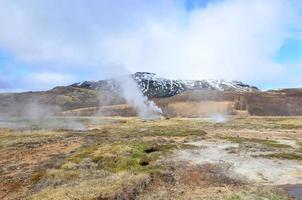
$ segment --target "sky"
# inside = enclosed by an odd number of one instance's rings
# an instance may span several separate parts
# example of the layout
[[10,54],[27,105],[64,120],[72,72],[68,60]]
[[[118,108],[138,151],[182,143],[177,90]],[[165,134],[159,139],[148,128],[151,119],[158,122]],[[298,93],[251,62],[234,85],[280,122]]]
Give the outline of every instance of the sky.
[[177,79],[216,79],[237,80],[254,85],[264,90],[276,88],[302,87],[302,0],[296,0],[117,0],[51,0],[0,0],[0,92],[9,92],[46,90],[59,85],[68,85],[72,83],[87,80],[97,80],[109,78],[120,71],[113,66],[123,66],[125,71],[132,73],[139,71],[153,72],[163,77]]

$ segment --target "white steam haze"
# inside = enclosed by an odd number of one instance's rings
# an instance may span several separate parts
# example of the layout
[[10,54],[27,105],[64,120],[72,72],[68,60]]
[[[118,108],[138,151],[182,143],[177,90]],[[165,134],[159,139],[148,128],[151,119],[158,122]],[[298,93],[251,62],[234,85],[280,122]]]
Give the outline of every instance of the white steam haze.
[[108,64],[108,69],[114,69],[114,71],[108,70],[106,71],[108,75],[112,77],[118,84],[120,88],[121,92],[121,96],[126,100],[127,104],[128,104],[134,108],[135,108],[138,115],[141,119],[158,119],[162,113],[162,111],[154,102],[150,100],[145,96],[143,94],[138,85],[135,81],[130,75],[129,73],[124,66],[116,64],[110,64],[109,66]]
[[[203,6],[196,6],[190,10],[186,9],[186,0],[128,0],[122,1],[100,0],[51,0],[0,0],[0,50],[9,55],[10,59],[1,65],[0,76],[0,90],[5,91],[48,89],[55,86],[85,80],[95,80],[107,78],[102,72],[107,69],[106,63],[119,63],[127,67],[128,72],[145,71],[154,72],[163,77],[187,79],[220,78],[243,81],[247,83],[262,87],[282,87],[301,86],[302,59],[292,63],[277,62],[275,57],[283,46],[289,40],[293,40],[300,44],[302,39],[301,0],[196,0],[196,2],[204,1]],[[39,81],[46,78],[50,77],[49,81]]]
[[58,106],[44,104],[34,99],[30,102],[26,101],[17,103],[17,102],[12,101],[12,106],[5,110],[1,110],[0,115],[0,127],[3,128],[39,129],[47,129],[52,130],[63,129],[82,130],[86,130],[85,124],[81,120],[71,117],[58,118],[57,113],[63,110]]
[[214,123],[224,123],[228,121],[228,115],[225,113],[217,113],[215,114],[211,116],[210,116],[209,120]]
[[[63,129],[82,130],[86,130],[85,124],[80,121],[75,119],[71,117],[67,118],[66,117],[63,119],[57,118],[56,114],[62,110],[59,106],[53,106],[40,103],[38,101],[34,101],[24,105],[24,109],[23,112],[19,113],[19,121],[11,127],[18,128],[29,128],[34,127],[32,128],[57,129]],[[9,112],[4,114],[9,115]]]
[[162,110],[152,101],[147,99],[140,90],[137,85],[137,84],[129,75],[125,75],[116,79],[120,84],[122,92],[122,96],[125,98],[127,103],[131,106],[135,108],[137,112],[139,117],[143,119],[156,119],[160,117],[160,114],[162,114]]

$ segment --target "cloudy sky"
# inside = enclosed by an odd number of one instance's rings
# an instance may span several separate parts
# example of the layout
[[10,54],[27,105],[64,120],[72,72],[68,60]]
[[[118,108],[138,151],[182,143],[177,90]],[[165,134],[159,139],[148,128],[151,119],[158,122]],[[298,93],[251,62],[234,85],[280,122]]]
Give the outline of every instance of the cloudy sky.
[[64,85],[84,80],[96,80],[108,77],[119,71],[112,63],[124,66],[128,72],[145,71],[154,72],[161,76],[170,78],[195,79],[214,78],[232,80],[238,80],[255,85],[263,89],[290,87],[302,87],[302,0],[88,0],[0,0],[0,92],[13,91],[36,90],[49,89],[58,85]]

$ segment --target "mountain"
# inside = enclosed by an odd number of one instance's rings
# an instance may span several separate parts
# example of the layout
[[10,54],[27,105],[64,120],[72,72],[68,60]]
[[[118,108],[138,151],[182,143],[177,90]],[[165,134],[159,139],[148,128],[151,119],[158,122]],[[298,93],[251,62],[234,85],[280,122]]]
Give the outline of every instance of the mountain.
[[[293,88],[278,90],[262,91],[255,87],[236,81],[214,80],[172,80],[159,77],[152,73],[142,72],[137,72],[131,76],[137,83],[145,95],[153,99],[158,106],[163,110],[164,115],[170,116],[191,117],[209,116],[214,113],[221,113],[236,114],[245,113],[260,116],[266,115],[277,116],[287,116],[298,115],[302,116],[302,88]],[[100,112],[106,115],[134,116],[135,111],[127,105],[125,99],[120,96],[119,89],[119,82],[115,80],[111,79],[110,80],[92,81],[87,81],[73,84],[69,86],[59,86],[47,91],[14,93],[4,93],[0,94],[0,124],[2,119],[6,119],[10,116],[19,116],[39,118],[50,115],[91,115]]]
[[[143,93],[147,96],[152,98],[156,98],[169,97],[176,95],[185,91],[199,90],[204,91],[225,91],[242,92],[246,92],[259,91],[258,87],[248,85],[238,81],[214,80],[215,79],[203,80],[175,80],[158,77],[156,74],[147,72],[138,72],[131,75],[131,76],[136,82]],[[96,90],[117,91],[119,90],[119,81],[112,79],[107,80],[93,81],[86,81],[72,84],[71,87],[90,89]]]

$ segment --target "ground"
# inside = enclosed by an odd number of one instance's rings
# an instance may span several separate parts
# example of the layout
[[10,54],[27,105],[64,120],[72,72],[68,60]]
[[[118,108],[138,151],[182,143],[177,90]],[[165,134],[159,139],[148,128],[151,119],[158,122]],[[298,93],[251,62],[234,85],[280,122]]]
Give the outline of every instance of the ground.
[[0,128],[0,199],[135,199],[203,199],[240,200],[267,199],[271,200],[294,199],[301,199],[302,193],[302,117],[255,117],[229,118],[223,122],[217,123],[205,118],[169,118],[152,121],[144,121],[136,118],[106,117],[84,117],[72,118],[62,117],[56,118],[42,119],[29,126],[25,126],[22,121],[18,121],[18,128],[14,128],[14,124],[10,124],[9,128]]

